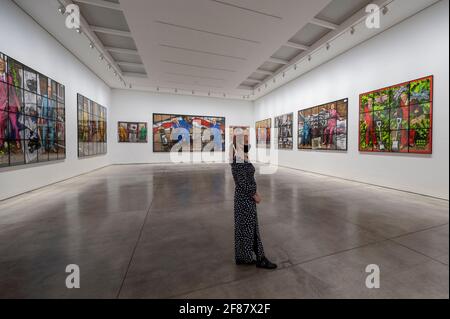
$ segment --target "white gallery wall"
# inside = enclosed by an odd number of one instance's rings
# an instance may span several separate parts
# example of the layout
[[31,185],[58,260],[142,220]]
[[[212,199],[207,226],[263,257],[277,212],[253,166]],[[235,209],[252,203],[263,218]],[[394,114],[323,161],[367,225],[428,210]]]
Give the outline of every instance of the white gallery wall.
[[102,156],[84,159],[78,159],[77,154],[77,92],[107,107],[111,104],[109,87],[63,47],[57,41],[11,1],[7,0],[1,0],[0,19],[3,26],[0,30],[0,51],[45,75],[64,85],[66,89],[66,144],[67,158],[63,161],[0,169],[0,200],[93,170],[109,164],[109,156]]
[[[113,90],[109,134],[109,147],[112,163],[116,164],[131,163],[159,163],[172,162],[169,153],[153,153],[152,117],[153,113],[175,114],[181,114],[203,116],[217,116],[226,118],[226,126],[253,126],[253,103],[248,101],[232,100],[204,97],[180,95],[124,90]],[[149,130],[148,139],[148,143],[144,144],[118,143],[117,126],[119,121],[132,122],[147,122]],[[226,152],[220,155],[222,161],[227,159],[229,139],[227,130],[226,139]],[[195,156],[200,154],[191,154],[191,160]],[[207,162],[212,161],[204,158]]]
[[[125,90],[112,90],[10,0],[1,0],[0,21],[7,27],[0,28],[0,51],[65,85],[66,89],[66,131],[67,160],[27,166],[0,169],[0,200],[112,164],[147,163],[171,162],[168,153],[153,153],[152,113],[184,114],[226,117],[226,126],[254,126],[256,121],[294,111],[294,151],[280,151],[278,158],[279,165],[449,199],[449,171],[449,40],[448,19],[449,1],[441,1],[409,19],[274,91],[254,102]],[[370,154],[358,152],[359,94],[421,77],[434,74],[433,155],[397,154]],[[297,111],[303,109],[343,98],[349,98],[349,120],[348,152],[297,151]],[[108,155],[83,159],[77,158],[77,92],[108,107]],[[147,122],[149,130],[148,144],[132,144],[118,143],[117,126],[118,121]],[[226,133],[226,145],[230,144]]]
[[[255,121],[294,112],[294,151],[280,151],[278,158],[279,165],[413,192],[449,199],[449,22],[449,1],[440,1],[438,3],[340,56],[270,93],[255,102]],[[433,155],[360,153],[358,149],[359,103],[359,94],[429,75],[434,75]],[[297,112],[302,109],[337,100],[344,98],[349,98],[348,139],[348,153],[297,150]]]

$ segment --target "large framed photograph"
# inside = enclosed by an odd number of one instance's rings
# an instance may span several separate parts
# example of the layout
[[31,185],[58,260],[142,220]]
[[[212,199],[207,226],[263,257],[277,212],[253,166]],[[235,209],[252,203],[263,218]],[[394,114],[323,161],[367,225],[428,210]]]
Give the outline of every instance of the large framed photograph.
[[187,146],[191,152],[210,152],[216,151],[225,152],[225,117],[211,116],[178,115],[174,114],[155,114],[153,116],[153,152],[170,152],[179,150],[182,146],[184,151]]
[[292,150],[293,148],[293,121],[294,113],[285,114],[280,116],[275,117],[275,130],[277,143],[276,145],[277,149]]
[[14,166],[66,159],[65,102],[65,86],[36,71],[14,59],[0,52],[0,167]]
[[366,93],[360,94],[359,121],[359,151],[364,152],[382,152],[432,154],[432,124],[433,102],[433,76],[426,77]]
[[271,118],[256,122],[255,128],[256,130],[256,147],[259,148],[269,148],[270,150],[271,144],[271,136],[272,120]]
[[141,122],[118,122],[118,143],[146,143],[148,142],[147,138],[148,134],[147,123]]
[[77,95],[78,115],[78,156],[80,158],[107,154],[107,108],[87,98],[80,94]]
[[348,147],[348,98],[313,107],[298,111],[298,149],[303,150],[324,150],[347,151]]

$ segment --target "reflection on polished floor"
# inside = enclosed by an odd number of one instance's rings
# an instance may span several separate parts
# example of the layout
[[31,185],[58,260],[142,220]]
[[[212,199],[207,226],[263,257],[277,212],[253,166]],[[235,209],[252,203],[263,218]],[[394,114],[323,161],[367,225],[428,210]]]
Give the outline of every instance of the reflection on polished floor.
[[[17,197],[0,203],[0,298],[172,298],[449,298],[449,203],[445,201],[287,169],[279,169],[275,175],[258,175],[257,180],[264,202],[258,207],[261,233],[267,255],[279,264],[279,269],[272,271],[261,270],[248,266],[235,266],[233,262],[233,182],[229,166],[224,164],[199,165],[146,165],[112,166]],[[81,271],[81,288],[68,290],[65,285],[67,264],[78,264]],[[366,289],[367,264],[377,264],[381,271],[381,288]]]

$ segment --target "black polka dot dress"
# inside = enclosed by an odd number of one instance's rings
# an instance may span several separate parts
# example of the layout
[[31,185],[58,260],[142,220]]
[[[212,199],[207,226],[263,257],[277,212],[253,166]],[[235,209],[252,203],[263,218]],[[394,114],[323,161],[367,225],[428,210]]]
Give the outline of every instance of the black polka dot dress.
[[257,189],[255,178],[254,179],[255,170],[254,166],[249,162],[239,163],[235,163],[231,164],[232,168],[232,172],[235,183],[234,215],[235,219],[235,258],[237,263],[251,263],[254,259],[254,254],[259,261],[264,255],[264,251],[259,232],[256,204],[253,198]]

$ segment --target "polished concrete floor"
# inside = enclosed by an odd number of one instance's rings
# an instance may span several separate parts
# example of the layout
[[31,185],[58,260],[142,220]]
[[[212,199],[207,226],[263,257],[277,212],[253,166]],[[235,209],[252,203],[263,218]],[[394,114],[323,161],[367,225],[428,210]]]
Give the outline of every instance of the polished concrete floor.
[[[228,165],[148,165],[112,166],[11,199],[0,202],[0,298],[289,298],[449,298],[449,203],[445,201],[287,169],[279,169],[275,175],[257,175],[257,181],[264,201],[259,207],[260,229],[267,256],[280,265],[276,271],[267,271],[248,266],[235,266],[233,262],[233,179]],[[68,290],[65,285],[67,264],[78,264],[81,272],[81,288]],[[381,273],[379,289],[367,289],[365,267],[370,264],[379,265]]]

